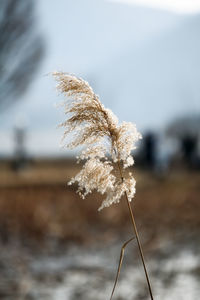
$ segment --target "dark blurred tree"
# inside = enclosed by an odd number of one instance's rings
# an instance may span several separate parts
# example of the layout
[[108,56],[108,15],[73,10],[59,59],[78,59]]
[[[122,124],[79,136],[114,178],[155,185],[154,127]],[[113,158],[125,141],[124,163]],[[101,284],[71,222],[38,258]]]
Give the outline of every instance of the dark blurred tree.
[[183,158],[189,163],[187,164],[191,164],[196,156],[198,143],[197,136],[187,135],[186,135],[182,137],[181,142],[181,149],[183,154]]
[[175,120],[168,126],[167,131],[168,136],[174,138],[178,141],[179,147],[179,154],[181,154],[181,157],[186,166],[200,168],[200,157],[199,146],[198,146],[200,142],[200,114],[198,113],[194,113],[196,114],[180,117]]
[[137,162],[143,167],[149,169],[154,170],[156,165],[157,147],[157,143],[158,141],[156,133],[149,131],[143,135],[142,143],[140,151],[140,153],[137,158]]
[[41,61],[44,51],[44,46],[42,38],[35,30],[34,17],[34,0],[0,0],[0,113],[15,102],[19,100],[20,96],[28,87]]
[[152,132],[148,132],[148,133],[144,135],[143,140],[144,162],[147,167],[153,168],[155,167],[156,159],[156,134],[155,134]]

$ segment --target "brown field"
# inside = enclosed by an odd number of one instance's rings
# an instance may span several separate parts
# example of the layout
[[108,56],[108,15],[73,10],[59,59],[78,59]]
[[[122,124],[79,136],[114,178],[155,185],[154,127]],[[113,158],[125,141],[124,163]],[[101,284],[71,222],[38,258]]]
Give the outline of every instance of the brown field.
[[[101,202],[101,195],[93,194],[83,201],[76,193],[76,187],[67,186],[67,180],[79,170],[80,166],[71,160],[49,161],[40,160],[32,162],[19,172],[14,172],[11,166],[11,162],[0,162],[0,299],[10,300],[18,299],[69,299],[76,300],[95,299],[100,300],[109,298],[117,268],[120,250],[123,243],[133,235],[125,198],[118,204],[99,212],[97,210]],[[170,171],[165,177],[135,168],[135,177],[137,181],[137,193],[132,203],[156,299],[199,299],[194,297],[199,294],[199,280],[200,268],[199,261],[200,239],[199,235],[200,221],[200,173],[183,170]],[[116,292],[115,299],[148,299],[148,292],[137,248],[137,244],[133,241],[127,248]],[[60,290],[64,297],[60,298]]]
[[[9,163],[1,163],[0,168],[0,236],[3,241],[8,242],[14,237],[24,242],[25,240],[44,241],[51,239],[62,241],[73,241],[86,243],[91,241],[100,242],[115,238],[119,234],[132,235],[128,212],[124,198],[120,203],[98,213],[97,209],[101,201],[101,196],[92,193],[86,200],[80,199],[76,192],[76,187],[67,187],[67,180],[79,170],[80,166],[73,161],[67,160],[59,161],[35,161],[28,167],[16,173],[9,167]],[[198,233],[200,222],[200,173],[178,170],[171,172],[165,177],[160,177],[147,172],[135,169],[135,177],[137,181],[137,191],[133,203],[133,207],[139,230],[145,243],[151,246],[155,240],[165,235],[182,237],[191,236]]]

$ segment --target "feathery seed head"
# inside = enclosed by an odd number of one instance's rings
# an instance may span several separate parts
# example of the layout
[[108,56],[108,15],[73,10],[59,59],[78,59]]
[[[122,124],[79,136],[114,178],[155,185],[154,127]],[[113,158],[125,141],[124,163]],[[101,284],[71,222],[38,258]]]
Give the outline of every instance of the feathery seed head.
[[59,125],[65,128],[63,139],[72,138],[65,145],[72,149],[78,146],[87,146],[81,153],[78,159],[86,161],[82,169],[68,184],[78,183],[78,193],[83,198],[94,190],[96,190],[102,194],[106,194],[106,198],[102,203],[99,210],[109,206],[114,203],[118,203],[121,197],[126,193],[130,202],[133,197],[135,192],[135,180],[129,172],[129,177],[122,180],[114,173],[114,166],[117,162],[122,164],[124,168],[132,166],[134,162],[130,152],[135,148],[135,144],[141,137],[134,124],[126,122],[119,124],[117,118],[110,109],[106,109],[88,83],[82,79],[68,73],[54,72],[53,75],[58,83],[57,88],[60,92],[65,94],[67,97],[65,104],[65,113],[67,116],[66,121]]

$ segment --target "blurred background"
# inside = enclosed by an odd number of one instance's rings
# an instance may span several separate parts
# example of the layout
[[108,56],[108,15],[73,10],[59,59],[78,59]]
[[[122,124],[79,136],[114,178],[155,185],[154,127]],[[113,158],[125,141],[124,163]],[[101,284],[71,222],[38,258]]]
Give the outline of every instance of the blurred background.
[[[96,212],[102,200],[101,195],[93,194],[83,201],[76,195],[76,186],[67,186],[67,181],[80,170],[81,166],[75,162],[76,153],[59,147],[63,131],[56,126],[65,119],[62,107],[56,107],[64,98],[56,92],[56,85],[50,73],[54,71],[70,72],[87,80],[106,107],[112,109],[119,119],[135,123],[143,138],[134,153],[135,163],[133,170],[137,183],[137,192],[132,205],[138,226],[152,284],[155,299],[170,299],[197,300],[200,295],[199,281],[200,277],[200,240],[199,236],[200,216],[200,64],[200,0],[72,0],[49,1],[45,0],[0,0],[0,208],[0,299],[109,299],[117,268],[121,247],[133,234],[125,201],[101,212]],[[148,292],[136,243],[132,241],[126,249],[124,262],[114,299],[149,299]]]

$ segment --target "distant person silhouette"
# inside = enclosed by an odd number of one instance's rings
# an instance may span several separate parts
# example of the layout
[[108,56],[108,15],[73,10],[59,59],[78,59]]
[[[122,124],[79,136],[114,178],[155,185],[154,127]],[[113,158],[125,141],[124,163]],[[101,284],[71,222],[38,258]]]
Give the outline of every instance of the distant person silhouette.
[[148,167],[153,168],[155,167],[156,159],[156,136],[153,132],[149,132],[144,136],[143,140],[144,158],[144,164]]
[[183,156],[184,161],[189,165],[192,165],[196,157],[197,153],[197,138],[196,136],[188,135],[184,135],[181,141],[181,148]]
[[26,164],[26,152],[25,147],[26,131],[24,127],[15,127],[14,130],[15,151],[14,155],[14,159],[12,167],[14,171],[19,171],[19,170],[24,168]]

